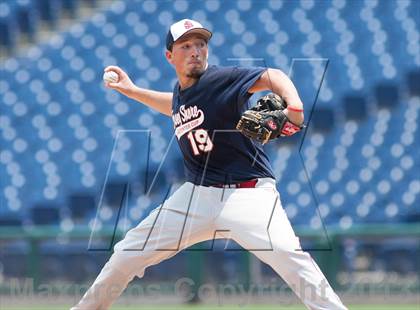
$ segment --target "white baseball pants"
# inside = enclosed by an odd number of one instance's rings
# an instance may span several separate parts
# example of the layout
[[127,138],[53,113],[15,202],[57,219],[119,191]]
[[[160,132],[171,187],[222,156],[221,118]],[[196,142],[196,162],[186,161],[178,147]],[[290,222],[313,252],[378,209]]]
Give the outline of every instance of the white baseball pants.
[[196,243],[217,238],[231,238],[245,249],[250,251],[261,260],[270,266],[282,277],[298,296],[308,309],[330,310],[347,309],[333,291],[323,274],[308,253],[301,250],[300,244],[281,205],[278,192],[273,179],[259,179],[256,188],[222,188],[198,186],[188,182],[184,184],[169,197],[164,203],[154,210],[136,227],[128,231],[124,239],[115,245],[113,254],[100,273],[93,284],[80,301],[72,310],[107,310],[135,276],[142,277],[146,268],[171,257]]

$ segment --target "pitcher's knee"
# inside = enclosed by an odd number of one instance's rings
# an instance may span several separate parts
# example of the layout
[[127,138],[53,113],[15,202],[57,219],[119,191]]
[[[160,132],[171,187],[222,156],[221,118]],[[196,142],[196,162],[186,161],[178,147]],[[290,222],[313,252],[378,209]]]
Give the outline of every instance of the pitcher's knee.
[[121,252],[115,252],[111,257],[104,267],[108,269],[112,272],[118,271],[131,279],[140,272],[146,268],[148,259],[144,256],[138,255],[134,255],[123,251]]

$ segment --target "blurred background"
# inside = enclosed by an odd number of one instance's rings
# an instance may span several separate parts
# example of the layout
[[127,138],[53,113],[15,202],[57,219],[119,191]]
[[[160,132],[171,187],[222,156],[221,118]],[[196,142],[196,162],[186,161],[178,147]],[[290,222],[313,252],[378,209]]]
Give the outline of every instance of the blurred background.
[[[210,43],[209,63],[230,66],[263,66],[279,68],[291,76],[305,103],[307,130],[291,138],[277,140],[266,147],[274,167],[283,205],[304,246],[315,258],[333,286],[348,300],[355,302],[376,300],[404,303],[418,303],[420,288],[420,128],[420,52],[419,41],[420,5],[418,1],[342,1],[292,1],[210,0],[206,1],[0,0],[0,297],[6,303],[17,303],[16,284],[30,280],[36,292],[43,283],[59,289],[61,285],[90,284],[111,254],[112,246],[184,181],[182,158],[175,141],[171,119],[103,87],[102,70],[109,65],[121,66],[138,86],[164,91],[171,91],[177,78],[164,57],[166,32],[172,23],[183,18],[195,18],[214,33]],[[186,276],[198,283],[263,284],[278,288],[285,284],[271,270],[246,252],[224,250],[225,242],[217,241],[211,251],[184,251],[170,260],[149,269],[143,279],[134,283],[159,284],[162,304],[175,296],[174,282]],[[75,301],[81,295],[69,290],[65,295]],[[269,302],[273,295],[252,301]],[[209,248],[203,243],[195,248]],[[284,288],[279,294],[291,292]]]

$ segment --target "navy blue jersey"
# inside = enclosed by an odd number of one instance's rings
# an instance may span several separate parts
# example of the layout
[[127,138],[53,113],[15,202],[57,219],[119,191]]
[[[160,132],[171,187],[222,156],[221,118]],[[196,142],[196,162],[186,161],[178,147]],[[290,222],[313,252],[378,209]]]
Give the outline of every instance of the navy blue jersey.
[[261,144],[254,142],[244,136],[235,129],[237,123],[243,111],[249,108],[249,99],[251,95],[248,91],[266,69],[262,68],[250,68],[209,66],[197,82],[184,90],[180,90],[179,83],[174,86],[172,109],[172,117],[174,124],[175,132],[184,160],[187,181],[200,185],[231,184],[255,178],[269,177],[274,178],[271,166],[268,157],[263,150]]

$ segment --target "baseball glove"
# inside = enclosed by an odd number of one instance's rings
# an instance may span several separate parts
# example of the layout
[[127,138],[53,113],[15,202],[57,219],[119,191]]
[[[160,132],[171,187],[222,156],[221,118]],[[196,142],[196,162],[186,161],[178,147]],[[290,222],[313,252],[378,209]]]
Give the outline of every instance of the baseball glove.
[[283,110],[287,108],[287,105],[285,101],[278,95],[273,93],[269,93],[258,100],[256,104],[251,110],[258,111],[270,111]]
[[301,130],[304,126],[295,124],[291,122],[283,111],[287,106],[285,102],[278,95],[272,94],[268,94],[258,100],[257,105],[251,109],[244,112],[236,127],[242,134],[251,139],[255,140],[264,144],[270,140],[278,138],[280,136],[290,136]]

